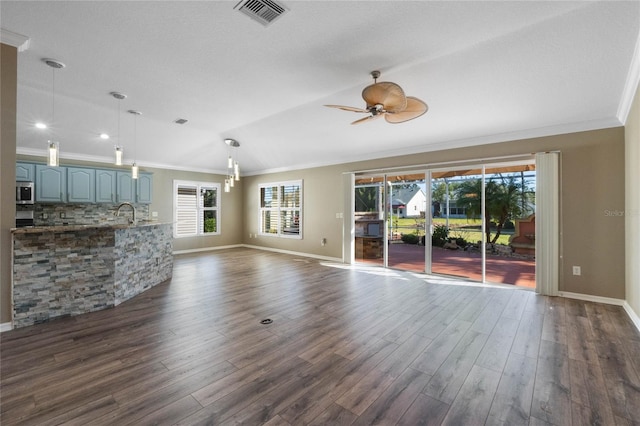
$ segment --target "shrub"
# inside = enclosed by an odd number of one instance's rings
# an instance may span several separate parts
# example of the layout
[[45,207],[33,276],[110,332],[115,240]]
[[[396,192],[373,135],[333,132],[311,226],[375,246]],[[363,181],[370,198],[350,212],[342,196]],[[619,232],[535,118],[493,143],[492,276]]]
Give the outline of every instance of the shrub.
[[456,245],[463,248],[466,247],[468,243],[467,242],[464,238],[460,237],[456,237],[455,240]]
[[445,225],[438,224],[434,225],[432,239],[432,246],[442,247],[448,240],[449,229]]
[[401,235],[401,239],[404,243],[411,244],[417,244],[420,238],[419,237],[417,234],[403,234]]

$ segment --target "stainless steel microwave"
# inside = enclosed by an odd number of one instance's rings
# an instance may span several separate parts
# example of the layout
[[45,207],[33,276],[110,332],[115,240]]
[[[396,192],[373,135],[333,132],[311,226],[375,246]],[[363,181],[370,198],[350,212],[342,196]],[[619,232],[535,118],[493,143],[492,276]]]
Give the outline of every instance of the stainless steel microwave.
[[35,198],[34,183],[25,181],[17,181],[16,184],[16,204],[34,204]]

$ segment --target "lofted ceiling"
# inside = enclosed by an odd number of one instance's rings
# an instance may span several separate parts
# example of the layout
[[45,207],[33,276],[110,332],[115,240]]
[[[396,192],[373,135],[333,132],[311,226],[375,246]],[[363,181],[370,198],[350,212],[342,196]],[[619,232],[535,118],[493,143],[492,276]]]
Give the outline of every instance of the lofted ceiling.
[[[233,8],[237,1],[1,1],[0,8],[1,29],[29,37],[29,48],[18,55],[17,153],[44,155],[47,138],[59,139],[63,163],[65,158],[110,162],[118,134],[118,107],[121,111],[119,137],[128,165],[135,157],[140,166],[225,173],[228,148],[222,140],[233,137],[242,145],[233,153],[240,159],[243,175],[316,166],[621,125],[638,77],[638,39],[640,28],[640,2],[490,1],[281,1],[288,11],[266,27]],[[355,126],[348,124],[362,115],[322,106],[327,103],[364,107],[361,90],[372,81],[369,74],[373,69],[383,72],[379,81],[394,81],[408,93],[429,104],[428,114],[403,124],[388,124],[383,119]],[[54,71],[41,61],[51,57],[64,63],[66,68]],[[55,107],[53,128],[41,131],[33,126],[38,121],[49,122]],[[134,137],[134,120],[128,109],[141,110]],[[115,90],[128,96],[120,103],[108,94]],[[55,103],[52,108],[52,73],[55,73]],[[112,136],[107,142],[97,137],[104,131]],[[178,118],[189,120],[184,125],[173,123]]]

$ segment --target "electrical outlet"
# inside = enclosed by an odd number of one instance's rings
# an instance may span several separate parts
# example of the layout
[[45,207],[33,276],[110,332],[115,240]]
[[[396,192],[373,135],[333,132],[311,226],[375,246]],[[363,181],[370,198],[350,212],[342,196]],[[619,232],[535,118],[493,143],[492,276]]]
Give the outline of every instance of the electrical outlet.
[[326,238],[322,238],[321,241],[321,245],[324,246],[326,245],[327,241],[327,239]]
[[47,213],[43,213],[42,215],[42,219],[48,219],[48,215]]
[[64,212],[60,212],[60,218],[64,219],[65,217],[66,219],[66,213]]
[[573,275],[578,276],[582,275],[581,274],[581,267],[579,266],[573,266]]
[[252,233],[249,233],[249,237],[250,239],[254,236],[253,235]]

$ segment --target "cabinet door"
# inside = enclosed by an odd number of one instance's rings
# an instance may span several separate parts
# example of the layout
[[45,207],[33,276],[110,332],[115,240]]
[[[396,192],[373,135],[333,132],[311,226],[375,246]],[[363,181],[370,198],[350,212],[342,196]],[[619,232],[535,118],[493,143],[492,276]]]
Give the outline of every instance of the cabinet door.
[[34,181],[35,169],[35,165],[30,163],[22,163],[18,162],[16,165],[16,181]]
[[66,167],[51,167],[44,165],[36,165],[35,172],[36,170],[35,189],[36,193],[35,200],[37,202],[46,202],[57,203],[66,201]]
[[131,177],[131,173],[125,172],[117,172],[116,176],[117,180],[117,203],[125,202],[129,202],[134,203],[135,201],[136,181]]
[[116,172],[109,170],[100,170],[96,170],[96,202],[101,203],[116,203]]
[[95,203],[95,169],[67,167],[67,182],[68,202],[74,202]]
[[137,202],[143,204],[149,204],[152,202],[153,184],[153,175],[149,173],[140,173],[137,184]]

